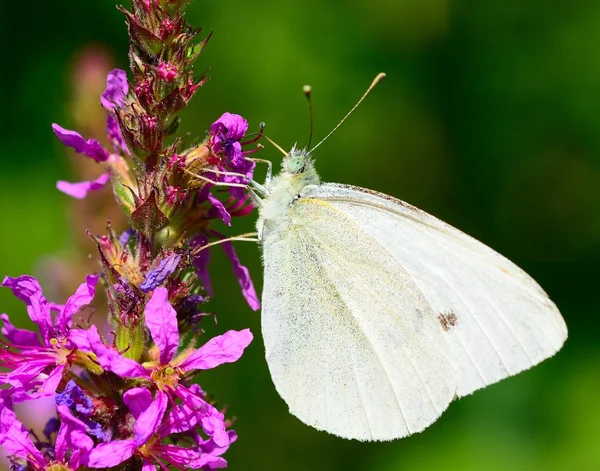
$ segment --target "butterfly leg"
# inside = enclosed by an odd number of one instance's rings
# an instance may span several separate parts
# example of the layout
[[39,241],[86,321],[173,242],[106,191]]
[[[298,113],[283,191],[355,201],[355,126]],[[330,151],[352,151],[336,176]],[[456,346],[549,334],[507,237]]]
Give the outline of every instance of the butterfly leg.
[[257,163],[263,163],[267,164],[267,171],[265,181],[265,186],[268,187],[270,186],[272,178],[272,173],[273,165],[271,161],[270,160],[253,158],[246,157],[246,159]]

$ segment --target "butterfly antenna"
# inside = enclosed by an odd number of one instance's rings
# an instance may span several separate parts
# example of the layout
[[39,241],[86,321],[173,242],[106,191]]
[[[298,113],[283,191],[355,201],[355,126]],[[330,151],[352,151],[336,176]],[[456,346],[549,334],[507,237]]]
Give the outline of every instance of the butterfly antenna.
[[386,73],[379,73],[373,81],[367,90],[359,100],[353,107],[344,117],[333,129],[333,130],[322,139],[314,148],[310,149],[311,153],[317,148],[335,132],[354,111],[361,103],[371,91],[382,79],[386,77]]
[[277,144],[267,136],[264,134],[261,136],[263,137],[272,145],[280,151],[283,155],[287,155],[288,153],[282,147]]
[[314,126],[314,121],[313,108],[312,104],[311,95],[312,87],[309,85],[303,85],[303,91],[308,101],[309,108],[310,124],[310,129],[309,138],[308,142],[307,149],[309,149],[312,141]]

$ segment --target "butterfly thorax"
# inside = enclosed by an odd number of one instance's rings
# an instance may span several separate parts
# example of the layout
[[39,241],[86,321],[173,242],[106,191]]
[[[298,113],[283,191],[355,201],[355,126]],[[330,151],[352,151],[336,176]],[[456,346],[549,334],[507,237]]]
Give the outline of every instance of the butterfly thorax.
[[263,200],[259,210],[259,217],[257,223],[258,234],[263,234],[287,226],[290,222],[290,207],[305,194],[307,187],[320,184],[320,179],[314,167],[314,163],[308,151],[294,148],[283,159],[281,172],[265,185],[268,194]]

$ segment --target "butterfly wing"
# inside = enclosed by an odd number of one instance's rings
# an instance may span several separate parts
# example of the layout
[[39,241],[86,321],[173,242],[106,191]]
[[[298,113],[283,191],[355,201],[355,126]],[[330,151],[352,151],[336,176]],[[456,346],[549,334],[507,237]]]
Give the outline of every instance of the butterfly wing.
[[567,337],[566,325],[557,308],[542,289],[532,278],[510,261],[488,247],[451,226],[408,204],[385,195],[361,188],[331,184],[325,184],[311,189],[307,197],[331,205],[338,211],[353,220],[400,264],[423,296],[445,334],[451,348],[451,361],[458,376],[457,395],[462,396],[524,370],[555,354],[562,346]]
[[450,351],[435,313],[407,272],[378,240],[365,231],[360,224],[328,202],[313,198],[299,199],[290,210],[290,219],[265,236],[263,243],[265,271],[263,299],[262,326],[268,365],[277,390],[289,406],[291,412],[307,424],[343,437],[364,440],[389,440],[420,431],[436,420],[456,395],[456,374],[449,361]]

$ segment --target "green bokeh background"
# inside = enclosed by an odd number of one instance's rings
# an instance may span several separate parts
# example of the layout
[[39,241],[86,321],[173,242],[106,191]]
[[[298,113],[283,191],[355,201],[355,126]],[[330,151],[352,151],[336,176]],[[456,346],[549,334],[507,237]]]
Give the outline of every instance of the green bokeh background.
[[[200,381],[235,417],[239,440],[227,454],[231,470],[254,470],[595,470],[600,469],[600,366],[598,280],[600,241],[600,5],[596,0],[551,1],[547,0],[405,0],[289,1],[195,0],[189,10],[189,22],[216,31],[198,66],[211,66],[212,79],[183,114],[182,131],[202,134],[221,113],[229,111],[244,115],[254,129],[265,120],[269,136],[285,147],[307,143],[308,112],[300,87],[309,82],[313,87],[316,138],[324,136],[351,107],[378,71],[389,75],[360,108],[315,154],[322,179],[364,186],[402,198],[468,232],[510,258],[536,278],[561,309],[571,334],[561,353],[535,368],[453,403],[439,421],[421,434],[390,443],[362,443],[342,440],[305,426],[289,414],[270,381],[260,336],[260,316],[246,306],[226,259],[215,252],[213,271],[217,295],[209,307],[218,313],[219,323],[209,334],[249,326],[257,337],[240,362],[201,374]],[[55,180],[71,176],[66,153],[50,131],[51,122],[72,125],[69,109],[73,96],[71,74],[74,58],[89,44],[105,46],[121,69],[127,67],[127,39],[122,17],[110,0],[4,2],[0,30],[4,50],[2,70],[2,157],[0,161],[0,273],[5,274],[37,273],[43,256],[64,253],[72,238],[67,211],[68,199],[54,189]],[[250,244],[239,246],[239,254],[261,289],[260,251]],[[0,310],[26,321],[23,306],[1,289]],[[225,230],[233,235],[252,230],[253,216]],[[259,156],[280,162],[280,155],[269,147]]]

